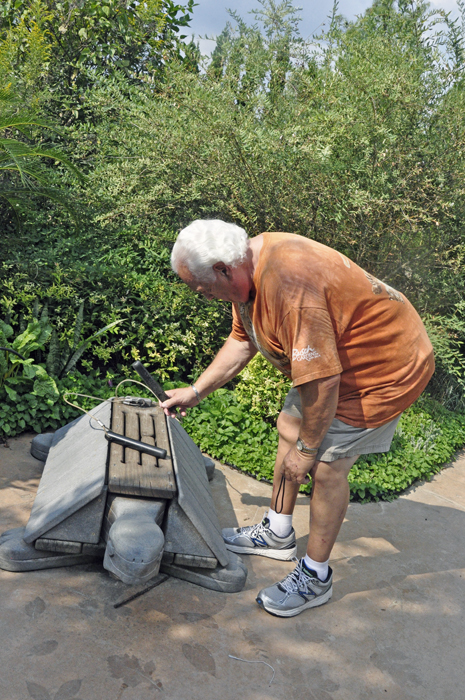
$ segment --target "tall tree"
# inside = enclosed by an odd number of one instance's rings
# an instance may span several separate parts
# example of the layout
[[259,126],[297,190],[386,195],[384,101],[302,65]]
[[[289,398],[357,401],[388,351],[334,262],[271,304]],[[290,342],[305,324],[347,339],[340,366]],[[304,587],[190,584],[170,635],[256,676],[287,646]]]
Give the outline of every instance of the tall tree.
[[[64,0],[27,0],[21,3],[14,0],[4,0],[0,6],[0,39],[5,38],[11,28],[19,28],[31,36],[39,27],[47,41],[49,50],[47,78],[48,87],[51,92],[65,98],[65,104],[57,106],[57,113],[75,111],[79,110],[79,93],[104,78],[117,74],[129,81],[157,81],[167,63],[176,60],[195,70],[197,66],[196,46],[183,44],[184,35],[179,33],[190,21],[195,0],[188,0],[182,5],[170,0]],[[22,57],[20,50],[17,55],[17,61],[21,65]]]

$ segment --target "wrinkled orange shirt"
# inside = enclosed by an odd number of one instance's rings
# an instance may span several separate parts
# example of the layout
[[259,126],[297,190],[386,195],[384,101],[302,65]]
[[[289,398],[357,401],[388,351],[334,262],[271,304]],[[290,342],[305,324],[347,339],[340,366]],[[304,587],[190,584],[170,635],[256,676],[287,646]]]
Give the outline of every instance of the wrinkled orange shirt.
[[434,363],[432,347],[420,317],[407,299],[400,293],[373,277],[337,251],[314,241],[294,234],[280,233],[265,233],[258,263],[254,274],[251,300],[246,304],[233,304],[233,324],[231,336],[240,341],[252,340],[260,352],[298,386],[316,379],[341,374],[337,418],[353,426],[373,428],[392,420],[416,400],[426,386],[434,370]]

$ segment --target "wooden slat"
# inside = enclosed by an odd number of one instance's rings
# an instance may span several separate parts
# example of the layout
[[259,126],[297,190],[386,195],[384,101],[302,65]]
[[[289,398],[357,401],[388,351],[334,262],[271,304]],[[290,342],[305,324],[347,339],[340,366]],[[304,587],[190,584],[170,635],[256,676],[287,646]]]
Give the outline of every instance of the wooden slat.
[[[151,445],[156,445],[154,434],[154,424],[153,415],[142,411],[139,411],[139,421],[140,439],[141,441]],[[144,469],[149,469],[157,467],[157,459],[151,455],[145,453],[141,453],[141,461]],[[170,467],[171,469],[171,462]]]
[[[131,407],[126,406],[123,408],[123,412],[125,419],[125,436],[138,440],[140,439],[139,420],[139,416],[137,411],[130,410]],[[131,469],[134,470],[134,474],[136,479],[140,477],[141,454],[139,451],[128,448],[124,448],[124,463],[131,465]]]
[[141,440],[149,444],[155,445],[154,434],[155,436],[154,427],[153,412],[147,413],[140,411],[139,415]]
[[36,540],[34,545],[36,550],[47,551],[52,551],[71,554],[80,554],[82,551],[82,543],[73,541],[58,540],[40,537]]
[[157,459],[158,468],[173,475],[173,482],[176,489],[172,463],[170,446],[166,422],[166,418],[163,409],[157,406],[153,410],[153,420],[155,433],[156,445],[162,449],[167,450],[167,459]]
[[174,559],[174,564],[183,566],[192,567],[198,567],[202,568],[215,569],[218,565],[218,560],[214,557],[203,557],[195,555],[185,554],[175,554]]
[[[115,402],[112,407],[111,424],[111,429],[118,434],[124,434],[124,417],[121,404]],[[123,461],[123,447],[115,443],[110,443],[109,460],[109,464],[117,464]]]
[[[109,492],[146,497],[165,498],[172,498],[176,492],[176,486],[171,459],[159,460],[151,456],[133,449],[113,450],[116,445],[112,444],[110,453],[109,468]],[[122,433],[123,425],[125,426],[125,435],[150,444],[155,444],[166,449],[165,444],[159,444],[154,423],[157,411],[161,409],[163,421],[165,420],[162,409],[154,408],[142,408],[115,403],[113,409],[112,430]],[[163,431],[160,424],[159,432],[163,443]]]

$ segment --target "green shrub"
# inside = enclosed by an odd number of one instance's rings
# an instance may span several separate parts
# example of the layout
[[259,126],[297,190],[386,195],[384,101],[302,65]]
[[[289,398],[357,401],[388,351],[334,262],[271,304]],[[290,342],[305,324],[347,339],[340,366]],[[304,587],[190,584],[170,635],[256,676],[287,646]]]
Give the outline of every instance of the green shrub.
[[[0,441],[9,437],[13,437],[25,431],[31,431],[39,433],[49,430],[55,430],[83,414],[78,410],[65,403],[62,398],[64,392],[73,391],[96,396],[104,399],[114,395],[114,389],[110,387],[107,380],[102,378],[97,371],[87,375],[77,372],[56,382],[57,392],[55,396],[44,397],[31,392],[25,392],[13,398],[5,392],[0,391]],[[98,401],[70,396],[70,400],[77,403],[88,410],[97,405]]]
[[436,369],[427,389],[442,405],[451,410],[465,412],[465,357],[463,351],[465,344],[465,305],[463,301],[455,305],[454,314],[449,316],[427,314],[424,319],[425,325],[430,339],[433,345],[436,363]]
[[234,465],[259,479],[271,480],[278,441],[277,430],[269,423],[249,414],[247,408],[239,402],[233,391],[220,389],[207,398],[197,407],[191,409],[183,422],[184,427],[201,449],[213,457],[227,463]]
[[351,470],[349,477],[352,498],[362,501],[376,499],[389,500],[418,480],[427,480],[440,471],[443,466],[465,442],[465,415],[448,411],[435,400],[426,396],[421,398],[402,415],[389,453],[364,456],[359,459]]
[[291,385],[291,381],[265,359],[259,352],[240,373],[235,390],[235,394],[239,403],[250,416],[260,419],[275,421],[280,411]]
[[[349,479],[352,500],[360,501],[377,500],[390,500],[417,481],[427,480],[440,471],[443,466],[465,442],[465,415],[451,412],[429,397],[422,397],[402,415],[389,453],[361,456],[350,472]],[[271,481],[278,440],[277,431],[271,424],[250,415],[246,408],[240,404],[233,392],[221,389],[190,411],[183,425],[197,444],[210,455],[260,479]],[[311,485],[303,485],[300,491],[309,493]]]

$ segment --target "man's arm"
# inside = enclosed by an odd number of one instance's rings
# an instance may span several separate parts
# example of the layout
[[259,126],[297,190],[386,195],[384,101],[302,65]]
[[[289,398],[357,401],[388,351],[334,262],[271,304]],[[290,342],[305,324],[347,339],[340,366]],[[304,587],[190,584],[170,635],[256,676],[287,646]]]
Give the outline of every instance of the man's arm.
[[[212,362],[196,381],[195,386],[202,399],[236,376],[256,354],[257,350],[251,341],[242,342],[229,337]],[[175,415],[170,409],[176,407],[180,409],[181,415],[186,415],[186,409],[198,405],[198,400],[191,387],[187,387],[166,391],[170,399],[162,403],[166,415]]]
[[[319,447],[335,416],[338,402],[339,394],[340,374],[325,378],[312,381],[297,387],[301,396],[302,410],[302,420],[299,436],[308,448]],[[308,456],[298,451],[296,447],[292,447],[284,458],[282,468],[282,472],[287,480],[302,484],[308,481],[307,475],[316,460],[314,456]]]

